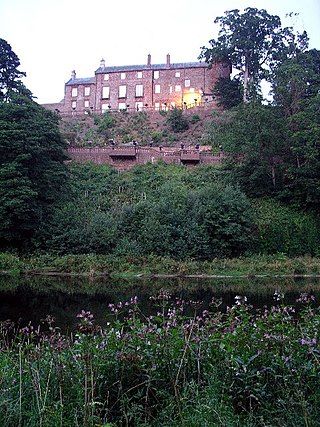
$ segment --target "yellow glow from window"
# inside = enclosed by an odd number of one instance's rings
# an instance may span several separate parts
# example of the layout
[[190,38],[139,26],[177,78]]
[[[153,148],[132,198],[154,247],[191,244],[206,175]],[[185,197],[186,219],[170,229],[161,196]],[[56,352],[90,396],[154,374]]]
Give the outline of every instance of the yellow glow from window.
[[183,102],[189,105],[199,104],[201,101],[201,94],[198,92],[185,91],[183,97]]

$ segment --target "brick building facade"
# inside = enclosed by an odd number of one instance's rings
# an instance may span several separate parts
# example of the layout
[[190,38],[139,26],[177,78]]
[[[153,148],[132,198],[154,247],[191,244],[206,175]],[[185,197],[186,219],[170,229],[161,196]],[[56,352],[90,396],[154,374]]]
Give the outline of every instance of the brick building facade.
[[218,63],[209,68],[207,64],[198,62],[186,63],[171,63],[170,55],[167,55],[165,64],[151,64],[151,55],[148,56],[146,65],[118,66],[106,66],[105,61],[101,60],[100,66],[95,72],[94,77],[84,78],[77,78],[75,71],[72,72],[71,78],[65,85],[65,96],[63,101],[58,104],[47,105],[48,108],[54,108],[65,114],[83,114],[89,111],[100,113],[110,110],[148,111],[165,110],[176,107],[181,108],[189,108],[200,105],[212,108],[217,108],[216,101],[212,95],[212,91],[216,81],[220,77],[230,77],[230,68],[228,64]]

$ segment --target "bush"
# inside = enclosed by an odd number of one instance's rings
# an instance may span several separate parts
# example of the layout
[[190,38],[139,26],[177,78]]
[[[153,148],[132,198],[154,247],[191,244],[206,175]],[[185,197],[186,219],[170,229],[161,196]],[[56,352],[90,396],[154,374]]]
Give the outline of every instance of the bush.
[[189,124],[187,118],[186,119],[183,115],[183,111],[181,109],[175,108],[168,113],[167,122],[167,124],[172,131],[178,133],[182,132],[188,129],[189,129]]
[[254,216],[254,221],[256,225],[256,238],[254,246],[254,251],[258,253],[271,254],[281,252],[289,256],[298,256],[307,254],[312,256],[319,253],[320,243],[319,234],[320,228],[318,219],[311,213],[300,212],[285,206],[279,202],[270,199],[264,200],[257,200],[253,202]]

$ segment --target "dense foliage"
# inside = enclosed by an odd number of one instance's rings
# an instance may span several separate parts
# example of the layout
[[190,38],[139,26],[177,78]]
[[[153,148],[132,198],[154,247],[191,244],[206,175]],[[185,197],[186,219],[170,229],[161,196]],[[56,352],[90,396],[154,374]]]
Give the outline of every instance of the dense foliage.
[[242,13],[237,9],[225,12],[225,15],[217,17],[214,22],[221,27],[217,39],[213,39],[209,41],[211,47],[203,47],[199,58],[204,60],[210,65],[215,62],[223,61],[231,64],[234,68],[238,72],[243,84],[243,99],[245,103],[251,99],[255,99],[259,93],[259,85],[262,79],[269,78],[270,71],[274,69],[284,60],[307,48],[308,44],[308,38],[306,32],[302,34],[295,34],[292,27],[287,27],[283,28],[279,17],[275,15],[269,15],[265,9],[258,10],[258,9],[248,7]]
[[91,313],[83,310],[78,316],[79,322],[76,333],[70,337],[61,334],[59,328],[54,328],[53,318],[47,317],[44,327],[35,328],[30,325],[16,331],[10,322],[2,322],[0,329],[0,363],[2,368],[0,386],[0,422],[3,427],[59,425],[68,426],[172,426],[227,425],[248,427],[283,426],[318,426],[320,406],[319,311],[312,295],[302,294],[295,307],[283,305],[283,296],[279,291],[274,294],[274,305],[255,312],[244,296],[235,296],[235,304],[223,311],[219,300],[213,300],[209,306],[204,306],[201,301],[173,300],[165,289],[157,295],[153,296],[154,314],[146,315],[140,311],[137,298],[109,305],[111,315],[105,327],[97,326]]
[[13,247],[20,249],[26,248],[42,223],[50,216],[52,204],[63,192],[65,180],[65,167],[63,162],[66,158],[63,150],[64,144],[59,131],[57,117],[34,102],[30,93],[24,87],[19,78],[26,74],[17,70],[19,63],[17,56],[11,51],[11,47],[4,40],[0,39],[0,67],[1,71],[0,80],[0,175],[0,247],[5,248]]

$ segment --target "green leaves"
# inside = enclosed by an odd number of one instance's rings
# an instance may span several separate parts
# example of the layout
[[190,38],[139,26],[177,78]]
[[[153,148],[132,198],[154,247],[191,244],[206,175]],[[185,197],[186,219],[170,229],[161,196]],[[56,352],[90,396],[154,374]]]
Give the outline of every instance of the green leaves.
[[1,246],[10,245],[21,248],[29,244],[31,239],[40,227],[40,221],[50,215],[51,203],[60,196],[63,190],[66,169],[63,163],[66,158],[63,150],[64,144],[59,133],[57,117],[29,99],[21,97],[20,103],[12,102],[0,103],[0,162],[2,178],[0,186],[0,234],[2,238]]
[[228,62],[238,71],[243,83],[243,101],[247,103],[251,97],[255,98],[259,92],[258,88],[260,80],[268,77],[269,72],[281,61],[297,52],[307,47],[307,34],[295,35],[292,28],[282,28],[279,16],[269,14],[263,9],[259,10],[255,8],[246,8],[242,14],[237,9],[225,12],[225,16],[220,16],[215,19],[214,23],[219,24],[221,28],[217,39],[213,39],[209,41],[211,48],[203,47],[199,58],[204,60],[210,65],[215,62],[223,61]]

